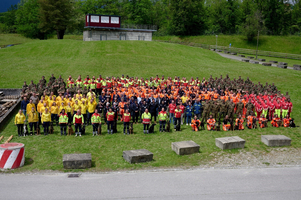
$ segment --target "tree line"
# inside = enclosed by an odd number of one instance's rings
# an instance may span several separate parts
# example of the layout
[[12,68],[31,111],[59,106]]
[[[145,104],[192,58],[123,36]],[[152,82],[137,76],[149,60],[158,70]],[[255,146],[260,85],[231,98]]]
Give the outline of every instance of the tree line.
[[208,34],[242,34],[246,36],[248,40],[252,40],[260,30],[261,34],[274,35],[279,35],[300,34],[301,30],[301,0],[283,1],[285,0],[23,0],[17,5],[13,5],[6,13],[0,13],[0,33],[19,33],[27,37],[32,38],[46,39],[56,34],[59,39],[63,39],[64,34],[68,33],[73,34],[81,34],[84,28],[85,14],[119,15],[122,19],[122,24],[136,24],[157,25],[158,31],[154,33],[159,36],[170,35],[177,35],[184,36]]

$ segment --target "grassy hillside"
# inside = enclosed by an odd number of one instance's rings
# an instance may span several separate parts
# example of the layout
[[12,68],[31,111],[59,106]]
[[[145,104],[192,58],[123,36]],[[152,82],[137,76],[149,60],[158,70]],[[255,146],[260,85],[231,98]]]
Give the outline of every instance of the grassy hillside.
[[[15,88],[20,87],[25,79],[28,83],[31,80],[38,81],[43,74],[48,79],[53,72],[57,76],[62,75],[64,79],[69,75],[75,77],[80,74],[84,76],[88,75],[118,76],[122,74],[141,77],[148,77],[157,75],[194,77],[207,78],[211,75],[214,77],[228,74],[232,79],[240,77],[244,78],[249,77],[253,82],[275,83],[282,92],[289,91],[294,105],[293,115],[297,124],[301,125],[301,102],[300,98],[301,92],[300,80],[301,72],[245,63],[224,58],[213,52],[199,48],[167,43],[135,41],[110,41],[86,42],[75,40],[48,40],[46,41],[33,41],[20,45],[0,50],[0,82],[1,88]],[[62,160],[63,153],[92,153],[93,167],[86,171],[100,171],[147,168],[152,167],[178,167],[195,166],[206,163],[213,158],[212,153],[220,150],[215,146],[214,138],[234,135],[238,135],[247,140],[246,147],[247,151],[259,150],[263,153],[268,153],[272,148],[265,147],[260,141],[261,134],[283,134],[292,138],[292,148],[301,148],[300,135],[300,129],[269,128],[261,130],[248,130],[237,132],[212,132],[206,131],[192,132],[190,126],[183,126],[182,132],[159,133],[157,125],[153,135],[143,135],[141,124],[134,126],[135,135],[124,136],[121,131],[122,124],[118,124],[118,134],[92,137],[91,125],[87,129],[88,135],[80,138],[59,136],[59,130],[56,126],[54,135],[14,138],[12,142],[20,142],[26,144],[26,165],[22,168],[14,171],[54,169],[63,171]],[[123,150],[146,148],[154,153],[154,162],[130,165],[121,158]],[[172,151],[170,146],[173,141],[193,140],[201,146],[200,153],[187,156],[178,156]],[[16,128],[11,120],[2,133],[6,139],[12,134],[16,135]],[[237,150],[225,151],[235,153]],[[103,127],[103,132],[106,132],[106,127]]]
[[[259,50],[268,51],[287,53],[297,54],[301,54],[301,36],[260,36],[259,43]],[[240,35],[218,35],[218,46],[226,46],[228,47],[231,42],[232,47],[241,48],[256,49],[257,41],[255,37],[252,42],[247,41],[245,37]],[[189,43],[189,42],[205,44],[216,45],[216,38],[213,34],[209,36],[195,36],[183,37],[171,36],[157,37],[153,37],[153,40],[157,40],[172,41],[177,42],[181,41]]]

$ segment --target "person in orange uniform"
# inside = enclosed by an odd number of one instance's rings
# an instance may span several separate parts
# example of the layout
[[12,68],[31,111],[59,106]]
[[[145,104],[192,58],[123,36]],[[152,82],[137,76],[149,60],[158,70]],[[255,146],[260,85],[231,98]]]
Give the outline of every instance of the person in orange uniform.
[[112,110],[112,108],[109,108],[109,110],[106,114],[107,122],[107,128],[108,134],[113,134],[113,129],[115,114]]
[[226,115],[223,121],[223,130],[225,131],[229,131],[231,126],[229,117],[227,116],[229,115]]
[[174,112],[175,112],[175,118],[174,129],[176,129],[176,127],[181,125],[181,120],[182,110],[181,110],[179,105],[177,105],[177,107]]
[[215,129],[215,125],[216,121],[211,114],[209,118],[207,121],[207,130],[210,131]]
[[199,129],[199,127],[201,123],[199,119],[198,120],[197,115],[195,115],[193,120],[192,121],[191,126],[193,131],[198,131]]
[[277,114],[276,113],[274,117],[271,122],[271,123],[273,127],[277,127],[281,126],[281,121]]
[[120,110],[121,120],[122,121],[123,121],[124,107],[126,103],[126,101],[125,103],[123,98],[122,98],[120,103],[119,101],[119,105],[118,105]]
[[251,112],[249,116],[247,118],[247,127],[248,129],[252,129],[254,121],[254,119],[257,119],[255,118],[257,117],[253,116],[253,112]]
[[264,128],[267,127],[267,120],[264,116],[264,115],[263,113],[259,119],[259,124],[260,128]]
[[238,130],[244,130],[244,128],[243,124],[244,120],[240,114],[239,116],[236,120],[235,126],[236,126]]
[[290,125],[291,118],[290,118],[288,114],[287,114],[285,118],[283,120],[283,126],[285,127],[289,127]]

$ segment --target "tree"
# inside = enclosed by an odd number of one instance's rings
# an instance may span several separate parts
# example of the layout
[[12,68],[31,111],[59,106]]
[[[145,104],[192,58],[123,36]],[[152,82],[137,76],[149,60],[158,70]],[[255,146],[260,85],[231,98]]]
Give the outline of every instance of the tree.
[[3,26],[4,32],[9,33],[16,33],[16,17],[17,5],[11,5],[11,6],[8,10],[8,11],[2,14],[1,20],[0,24],[1,23],[5,24]]
[[201,0],[170,0],[170,12],[171,18],[169,26],[169,30],[171,34],[180,35],[184,36],[185,35],[198,35],[204,32],[205,30],[205,17],[206,15],[204,7],[204,2]]
[[47,32],[42,32],[40,28],[38,27],[39,23],[40,23],[38,14],[39,12],[39,5],[37,0],[23,0],[18,4],[18,9],[16,13],[16,22],[17,32],[22,35],[26,37],[31,38],[46,39],[48,34],[50,34]]
[[252,41],[255,36],[260,32],[262,32],[265,30],[264,21],[262,18],[262,15],[259,10],[257,10],[251,15],[247,16],[245,24],[243,26],[242,33],[246,36],[248,41]]
[[73,3],[68,0],[38,0],[40,7],[40,12],[39,10],[40,18],[39,16],[40,22],[39,27],[44,33],[55,30],[57,34],[57,38],[59,39],[63,39],[65,32],[67,28],[71,23],[70,19],[72,18],[74,10],[73,9]]

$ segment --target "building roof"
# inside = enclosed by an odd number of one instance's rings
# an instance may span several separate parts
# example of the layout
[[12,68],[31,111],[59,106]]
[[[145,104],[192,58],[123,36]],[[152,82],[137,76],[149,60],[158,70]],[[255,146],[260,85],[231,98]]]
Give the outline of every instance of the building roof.
[[97,29],[101,29],[114,30],[129,31],[137,31],[150,32],[154,32],[158,30],[145,29],[141,29],[125,28],[110,27],[106,27],[90,26],[86,26],[83,28]]

